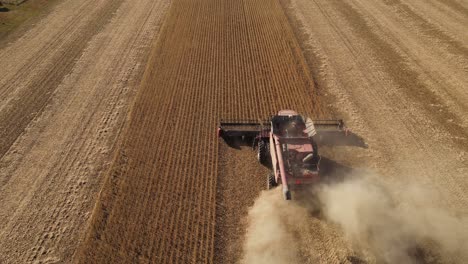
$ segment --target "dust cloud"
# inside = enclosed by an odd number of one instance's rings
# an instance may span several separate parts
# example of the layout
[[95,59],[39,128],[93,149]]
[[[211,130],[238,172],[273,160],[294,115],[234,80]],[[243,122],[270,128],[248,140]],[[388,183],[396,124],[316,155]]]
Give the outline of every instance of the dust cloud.
[[[339,225],[349,240],[355,245],[366,247],[375,255],[377,262],[392,263],[420,263],[430,258],[435,259],[449,259],[456,262],[467,260],[468,244],[468,218],[457,217],[446,210],[432,205],[437,193],[413,184],[408,184],[401,186],[394,186],[384,185],[369,177],[356,177],[351,180],[332,185],[322,186],[318,194],[323,207],[323,213],[326,219]],[[428,252],[429,248],[436,252]]]
[[249,264],[253,263],[260,264],[301,263],[298,250],[299,242],[296,238],[298,230],[308,219],[307,210],[295,203],[283,200],[283,197],[279,187],[271,191],[263,191],[252,207],[249,212],[249,220],[244,247],[244,256],[241,263]]
[[[327,224],[337,226],[355,250],[365,252],[373,256],[370,262],[385,263],[444,263],[448,262],[465,263],[468,259],[468,218],[455,216],[442,208],[435,207],[431,201],[437,197],[434,192],[416,185],[390,186],[376,181],[374,177],[354,177],[338,183],[322,185],[307,194],[307,198],[301,197],[300,201],[284,201],[279,189],[262,192],[249,212],[248,218],[249,222],[245,239],[242,263],[270,263],[274,264],[285,263],[303,263],[299,249],[304,247],[304,236],[312,235],[310,222],[318,218]],[[321,212],[317,215],[310,213],[314,208]]]

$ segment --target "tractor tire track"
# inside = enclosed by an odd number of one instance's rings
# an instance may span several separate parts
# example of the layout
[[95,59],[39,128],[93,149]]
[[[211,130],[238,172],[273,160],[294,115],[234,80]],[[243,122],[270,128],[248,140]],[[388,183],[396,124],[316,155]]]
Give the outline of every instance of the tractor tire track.
[[[89,12],[90,3],[85,3],[80,7],[79,12],[76,16],[72,16],[72,20],[63,29],[58,35],[54,41],[47,45],[39,55],[31,60],[24,66],[20,69],[16,70],[16,75],[11,79],[5,78],[2,93],[2,98],[7,98],[11,100],[2,103],[2,108],[5,110],[0,112],[0,157],[4,155],[30,122],[41,113],[49,101],[56,88],[62,81],[65,76],[70,73],[74,66],[76,61],[91,38],[105,26],[112,14],[120,5],[122,1],[103,1],[103,5],[96,8],[95,12]],[[45,58],[50,59],[48,65],[34,78],[25,78],[31,73],[32,68],[42,64]],[[76,26],[76,22],[84,22]],[[11,94],[14,89],[14,96]],[[23,82],[28,79],[28,83]]]
[[[9,81],[4,77],[13,76],[18,87],[9,88],[5,86],[2,106],[16,102],[26,111],[41,108],[11,146],[2,145],[7,151],[0,160],[0,193],[1,208],[0,219],[4,224],[0,230],[0,263],[35,263],[70,262],[83,235],[82,230],[87,224],[92,206],[103,181],[101,177],[109,165],[109,157],[115,150],[129,104],[139,79],[143,72],[142,63],[149,52],[152,38],[158,30],[168,4],[164,1],[144,1],[136,5],[128,1],[101,1],[91,13],[88,2],[66,1],[57,6],[34,27],[0,51],[5,59],[0,62],[8,67],[0,82]],[[37,92],[30,85],[41,77],[45,80],[53,79],[58,82],[48,88],[53,90],[46,101],[39,99],[29,102],[14,99],[21,92],[26,97]],[[38,62],[36,57],[48,62],[58,59],[64,62],[54,62],[58,67],[72,61],[62,72],[50,71]],[[89,16],[79,12],[74,7],[88,5]],[[45,44],[48,48],[44,51],[33,48],[22,51],[25,46],[41,46]],[[15,114],[6,112],[10,107],[1,107],[4,117],[15,118]],[[64,17],[74,22],[73,26],[62,21]],[[30,72],[14,72],[21,68]],[[71,53],[73,57],[60,57]],[[104,16],[98,12],[107,12]]]

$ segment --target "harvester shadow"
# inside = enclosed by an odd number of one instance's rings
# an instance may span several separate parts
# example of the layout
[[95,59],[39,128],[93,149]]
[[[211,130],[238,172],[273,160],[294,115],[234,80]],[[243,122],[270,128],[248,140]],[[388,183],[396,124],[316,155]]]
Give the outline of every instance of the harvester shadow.
[[349,263],[354,264],[365,264],[368,263],[364,260],[358,257],[354,256],[347,256],[347,258],[346,258]]
[[352,175],[358,175],[359,170],[343,164],[337,162],[326,157],[322,157],[320,162],[320,166],[321,184],[329,184],[341,182],[356,177]]
[[[323,205],[318,196],[319,189],[324,185],[340,183],[355,177],[354,175],[358,175],[359,170],[322,156],[320,164],[321,183],[299,194],[296,201],[300,206],[306,208],[309,214],[309,216],[317,219],[326,221],[323,210]],[[367,264],[367,261],[355,255],[350,255],[346,257],[346,261],[341,263],[363,264]]]
[[437,255],[421,246],[421,245],[416,244],[411,247],[407,249],[407,253],[411,258],[414,263],[419,264],[432,264],[443,263],[443,260],[438,257]]
[[247,146],[249,147],[253,147],[254,140],[249,138],[235,137],[232,137],[228,138],[223,138],[224,142],[230,147],[239,150],[243,147]]
[[362,137],[350,131],[348,131],[346,136],[343,136],[343,132],[339,131],[329,131],[325,133],[320,133],[320,135],[317,135],[316,138],[318,145],[325,146],[351,146],[363,148],[368,148],[368,145],[367,145]]
[[9,8],[8,8],[2,4],[1,0],[0,2],[0,12],[6,12],[10,11]]
[[320,175],[321,180],[320,184],[313,186],[310,188],[303,189],[295,193],[295,199],[298,204],[299,205],[307,209],[311,217],[324,220],[324,216],[322,210],[323,206],[317,194],[323,185],[334,184],[345,181],[350,179],[356,175],[358,170],[325,157],[322,157],[320,163]]

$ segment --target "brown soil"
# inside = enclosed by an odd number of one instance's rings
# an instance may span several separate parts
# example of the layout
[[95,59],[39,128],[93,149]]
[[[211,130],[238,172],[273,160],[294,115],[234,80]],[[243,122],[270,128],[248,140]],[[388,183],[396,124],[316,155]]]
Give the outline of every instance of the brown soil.
[[[251,152],[245,151],[240,155],[219,145],[215,130],[220,118],[241,118],[254,119],[265,118],[279,109],[291,108],[318,116],[322,113],[316,98],[314,86],[304,59],[281,5],[275,0],[253,1],[223,1],[211,0],[199,2],[187,1],[174,1],[168,16],[164,30],[150,59],[143,82],[131,114],[123,145],[115,159],[110,176],[106,182],[95,210],[90,231],[84,244],[79,259],[83,264],[92,261],[103,263],[124,262],[197,263],[229,262],[241,254],[240,240],[246,224],[234,225],[247,213],[247,209],[264,185],[265,172],[258,168]],[[219,162],[218,147],[225,155]],[[231,152],[237,163],[230,159]]]
[[19,37],[33,25],[46,16],[50,12],[57,2],[57,0],[28,0],[18,5],[13,3],[15,1],[10,1],[12,3],[6,4],[4,1],[2,6],[0,0],[0,45],[6,45],[6,43],[10,42]]
[[[410,13],[417,9],[398,2],[374,3],[331,1],[282,1],[283,10],[277,0],[239,3],[210,1],[199,3],[180,1],[173,4],[164,32],[148,66],[146,76],[133,110],[123,146],[118,154],[95,211],[91,228],[78,261],[122,262],[149,261],[164,263],[235,263],[241,261],[248,222],[247,212],[264,187],[265,169],[255,163],[254,153],[245,148],[238,150],[229,147],[215,138],[214,129],[220,118],[263,118],[282,108],[292,108],[318,117],[330,111],[347,118],[349,126],[369,144],[369,148],[343,147],[323,148],[324,168],[332,176],[343,177],[361,168],[372,169],[385,182],[415,182],[422,186],[432,186],[442,194],[441,199],[427,201],[447,208],[454,214],[466,214],[464,189],[466,182],[461,175],[466,169],[464,154],[466,147],[465,109],[464,68],[466,57],[462,33],[463,15],[448,7],[444,11],[459,15],[451,21],[444,21],[437,12],[434,17],[446,24],[436,25],[421,13]],[[295,230],[301,261],[307,263],[372,263],[380,260],[372,251],[358,249],[344,235],[340,227],[319,217],[310,216],[301,230]],[[423,249],[415,257],[418,262],[435,262],[434,257]],[[306,61],[299,50],[295,35],[299,37],[306,55]],[[315,77],[316,87],[305,64],[307,59]],[[328,103],[331,109],[320,106],[319,98]],[[453,25],[452,32],[444,32],[444,26]],[[441,9],[417,3],[435,12]],[[446,45],[433,45],[431,38]],[[435,60],[425,52],[438,56]],[[295,36],[289,24],[294,24]],[[447,74],[438,79],[433,78],[437,75]]]
[[[427,198],[427,203],[442,207],[458,216],[467,216],[468,131],[467,102],[468,37],[465,32],[468,21],[467,4],[457,0],[424,1],[318,0],[202,1],[178,0],[169,5],[167,1],[66,1],[14,42],[0,51],[2,74],[0,84],[0,222],[5,223],[0,230],[0,263],[35,262],[124,263],[238,263],[243,257],[249,209],[265,187],[267,169],[256,163],[255,154],[247,147],[231,148],[215,136],[219,119],[263,119],[281,109],[288,108],[316,117],[329,117],[331,113],[344,118],[355,134],[365,140],[369,148],[344,146],[322,149],[324,173],[340,177],[364,170],[373,172],[381,182],[396,184],[408,182],[436,190],[437,196]],[[292,234],[298,242],[301,263],[379,263],[373,251],[357,249],[339,226],[313,214],[301,220],[301,228]],[[422,249],[416,253],[418,262],[427,263],[439,260]],[[150,54],[149,45],[157,36],[157,40]],[[454,256],[449,262],[467,262]],[[142,81],[135,94],[140,77]]]
[[0,66],[2,70],[0,80],[0,220],[0,263],[69,262],[84,234],[92,208],[103,182],[102,176],[109,166],[129,105],[143,72],[152,41],[156,35],[168,6],[167,1],[139,1],[137,5],[132,1],[62,1],[45,17],[0,51]]

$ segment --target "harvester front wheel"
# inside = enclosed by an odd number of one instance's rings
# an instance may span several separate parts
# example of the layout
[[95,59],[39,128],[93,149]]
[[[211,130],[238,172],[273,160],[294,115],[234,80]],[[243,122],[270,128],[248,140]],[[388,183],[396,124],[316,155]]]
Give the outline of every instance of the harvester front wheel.
[[273,173],[269,173],[267,176],[267,190],[270,190],[277,186],[276,180],[275,179],[275,175]]
[[259,140],[258,145],[258,158],[259,162],[265,166],[270,167],[271,167],[271,159],[269,142],[265,140]]

